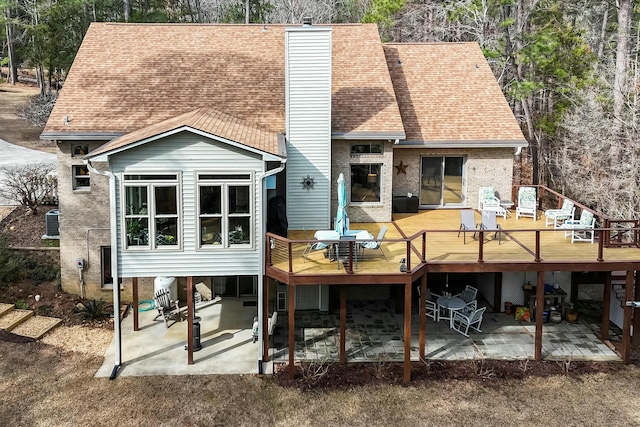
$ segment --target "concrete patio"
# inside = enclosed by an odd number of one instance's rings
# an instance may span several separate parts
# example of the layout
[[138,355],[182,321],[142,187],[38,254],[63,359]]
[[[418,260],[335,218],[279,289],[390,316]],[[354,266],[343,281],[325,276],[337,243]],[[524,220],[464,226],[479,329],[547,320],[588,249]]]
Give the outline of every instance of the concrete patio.
[[[132,315],[122,321],[122,355],[123,365],[119,371],[122,376],[220,374],[246,374],[258,372],[258,345],[252,342],[251,325],[257,309],[252,300],[218,298],[213,301],[201,303],[195,312],[201,319],[201,350],[194,353],[194,365],[188,365],[186,350],[187,322],[176,322],[167,329],[161,319],[155,320],[156,310],[140,313],[140,330],[134,333]],[[454,360],[481,358],[512,360],[534,358],[535,323],[522,322],[502,313],[485,313],[481,334],[472,330],[469,339],[449,328],[448,321],[435,322],[427,318],[426,338],[426,355],[427,359]],[[394,312],[388,300],[360,301],[348,301],[346,349],[348,362],[385,360],[403,361],[403,316]],[[543,325],[543,357],[547,359],[565,359],[591,361],[620,362],[619,356],[595,336],[588,326],[580,322],[571,324],[564,321],[556,325],[548,323]],[[296,360],[339,360],[339,315],[315,311],[297,311],[295,320]],[[288,358],[286,313],[280,313],[278,324],[272,337],[270,354],[272,362],[286,362]],[[419,361],[417,306],[413,306],[411,360]],[[105,353],[105,362],[95,375],[108,378],[114,366],[114,343]],[[270,374],[274,369],[270,362],[263,371]]]

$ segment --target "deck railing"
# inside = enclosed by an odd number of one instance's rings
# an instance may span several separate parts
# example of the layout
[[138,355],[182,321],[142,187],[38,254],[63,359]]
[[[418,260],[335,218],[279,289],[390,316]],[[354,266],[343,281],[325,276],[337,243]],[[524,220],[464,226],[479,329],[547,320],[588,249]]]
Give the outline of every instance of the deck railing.
[[512,200],[515,202],[514,209],[517,205],[517,195],[519,187],[533,187],[537,188],[537,205],[539,210],[544,210],[548,201],[556,199],[556,206],[550,206],[549,209],[559,209],[562,205],[565,199],[572,201],[575,207],[593,213],[604,232],[602,239],[605,248],[618,247],[640,247],[640,235],[637,231],[639,220],[624,219],[616,220],[610,218],[603,213],[590,208],[551,189],[543,185],[514,185],[512,189]]

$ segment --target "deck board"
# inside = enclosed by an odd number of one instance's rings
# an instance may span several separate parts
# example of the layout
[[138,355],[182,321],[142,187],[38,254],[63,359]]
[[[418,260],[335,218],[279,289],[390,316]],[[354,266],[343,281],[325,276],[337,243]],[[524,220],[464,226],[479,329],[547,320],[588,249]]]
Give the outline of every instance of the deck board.
[[[458,210],[442,209],[421,211],[417,214],[394,214],[394,222],[385,224],[388,228],[383,246],[387,261],[379,251],[365,251],[365,258],[359,259],[354,274],[387,274],[399,272],[400,259],[407,257],[406,242],[398,240],[426,230],[426,264],[459,263],[478,264],[479,240],[473,240],[467,233],[467,244],[463,243],[462,233],[458,238],[460,215]],[[542,263],[559,262],[581,264],[586,270],[589,263],[597,263],[598,243],[580,242],[571,243],[570,237],[564,238],[564,230],[556,230],[545,226],[541,211],[538,220],[534,222],[530,217],[516,220],[514,215],[506,219],[498,218],[498,222],[503,231],[500,245],[491,232],[485,232],[483,250],[484,263],[535,263],[535,252],[536,230],[540,230],[540,253]],[[343,267],[325,257],[324,251],[314,251],[306,259],[302,255],[306,242],[292,243],[292,270],[294,274],[323,275],[346,274]],[[640,248],[605,248],[603,254],[604,261],[627,261],[640,263]],[[289,272],[288,245],[285,241],[278,241],[272,253],[273,268]],[[375,237],[383,223],[352,223],[350,228],[367,230]],[[313,236],[315,230],[305,232],[290,230],[288,240],[305,240]],[[422,236],[412,240],[413,247],[420,251],[422,247]],[[421,261],[415,252],[410,255],[413,268]],[[480,215],[476,211],[476,220],[480,223]]]

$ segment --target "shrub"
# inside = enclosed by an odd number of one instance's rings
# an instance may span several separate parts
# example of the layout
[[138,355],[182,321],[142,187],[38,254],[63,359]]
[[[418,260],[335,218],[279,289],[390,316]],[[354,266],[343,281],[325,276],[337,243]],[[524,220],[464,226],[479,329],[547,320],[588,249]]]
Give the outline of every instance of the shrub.
[[0,233],[0,286],[6,285],[24,278],[25,262],[23,259],[15,255],[9,248],[6,236]]
[[103,300],[97,300],[89,300],[84,303],[79,304],[76,308],[76,312],[82,319],[87,320],[101,320],[106,318],[112,314],[112,305]]

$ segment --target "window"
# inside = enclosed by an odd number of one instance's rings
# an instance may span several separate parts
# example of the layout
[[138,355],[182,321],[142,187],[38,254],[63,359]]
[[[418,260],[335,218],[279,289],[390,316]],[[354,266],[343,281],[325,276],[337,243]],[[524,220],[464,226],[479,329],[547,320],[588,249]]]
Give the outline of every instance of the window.
[[82,165],[72,166],[72,184],[73,190],[90,190],[90,176],[89,171],[86,166]]
[[180,247],[181,235],[180,237],[179,190],[178,176],[174,174],[160,175],[124,175],[124,199],[125,213],[124,217],[126,241],[127,248],[163,249],[168,248],[174,249]]
[[253,244],[253,237],[252,178],[252,174],[199,174],[198,179],[198,221],[200,234],[199,238],[201,247],[247,247]]
[[79,157],[86,155],[88,152],[88,146],[86,145],[73,145],[72,148],[72,157],[81,156]]
[[371,143],[369,144],[353,144],[351,147],[351,155],[370,154],[383,154],[383,144],[379,143]]
[[360,203],[379,203],[381,200],[380,194],[381,182],[381,164],[351,164],[351,202]]
[[103,246],[100,248],[101,252],[101,278],[102,286],[113,285],[113,279],[111,269],[111,247]]

